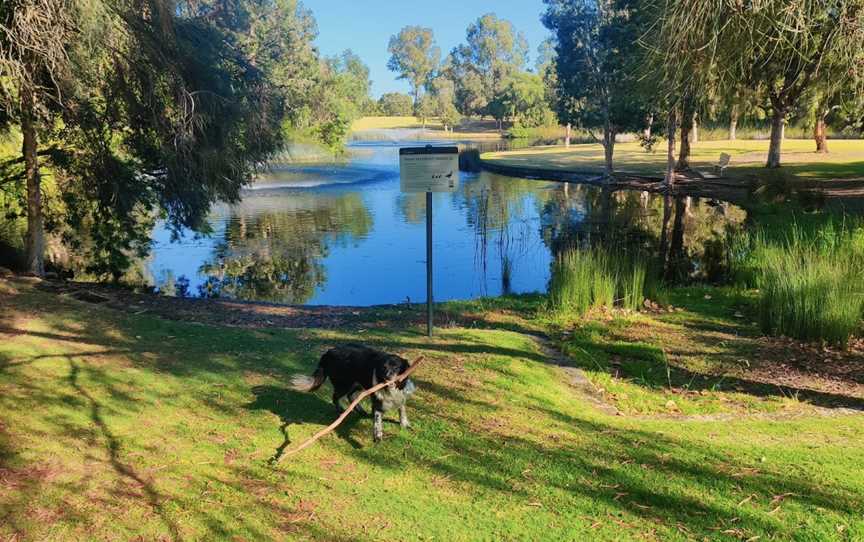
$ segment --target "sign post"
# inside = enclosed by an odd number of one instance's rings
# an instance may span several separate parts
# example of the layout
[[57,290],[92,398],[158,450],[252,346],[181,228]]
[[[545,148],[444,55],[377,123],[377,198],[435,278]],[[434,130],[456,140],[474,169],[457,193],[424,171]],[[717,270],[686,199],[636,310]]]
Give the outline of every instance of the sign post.
[[458,147],[440,147],[429,145],[423,147],[408,147],[400,149],[400,181],[402,193],[425,193],[426,201],[426,257],[427,287],[427,335],[431,338],[433,331],[433,279],[432,192],[454,192],[458,187],[459,179],[458,156]]

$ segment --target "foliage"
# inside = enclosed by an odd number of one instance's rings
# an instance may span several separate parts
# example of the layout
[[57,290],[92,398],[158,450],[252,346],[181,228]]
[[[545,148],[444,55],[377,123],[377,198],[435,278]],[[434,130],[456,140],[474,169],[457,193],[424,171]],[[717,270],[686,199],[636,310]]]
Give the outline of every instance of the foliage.
[[[660,13],[659,56],[667,80],[699,85],[715,84],[721,94],[731,94],[742,84],[766,93],[772,112],[772,145],[767,162],[767,167],[778,167],[780,163],[781,136],[787,117],[807,90],[817,84],[839,84],[851,77],[860,77],[863,54],[860,44],[864,42],[864,2],[857,0],[840,1],[834,0],[769,0],[764,2],[740,4],[727,2],[694,2],[680,0],[665,3]],[[697,65],[712,69],[691,70]]]
[[524,72],[512,75],[507,81],[501,93],[494,97],[489,107],[495,118],[507,118],[522,127],[531,128],[548,125],[554,123],[546,99],[546,90],[543,79],[538,75]]
[[460,122],[461,116],[455,104],[455,85],[450,79],[443,75],[440,75],[430,80],[428,88],[431,103],[429,107],[431,111],[431,115],[437,117],[443,125],[445,129],[451,128]]
[[617,134],[642,128],[648,107],[643,93],[640,68],[645,54],[641,49],[633,46],[644,31],[638,2],[623,0],[609,2],[602,0],[587,2],[580,0],[546,0],[547,10],[542,20],[555,36],[557,114],[562,124],[572,123],[589,131],[599,129],[603,132],[602,140],[607,153],[606,165],[607,174],[612,171],[612,152]]
[[451,51],[443,70],[455,84],[455,102],[459,112],[465,115],[491,115],[490,105],[496,96],[500,95],[509,77],[524,68],[527,55],[527,44],[522,34],[517,32],[509,21],[499,19],[495,14],[486,14],[468,26],[466,34],[466,43],[458,46]]
[[395,92],[382,94],[378,101],[378,107],[381,114],[385,116],[389,116],[400,117],[413,115],[413,101],[411,97],[406,94]]
[[418,116],[422,116],[419,111],[423,89],[428,83],[433,74],[438,68],[440,60],[440,49],[436,46],[432,29],[416,26],[406,26],[397,35],[391,36],[388,47],[388,51],[391,55],[387,65],[389,70],[399,73],[399,79],[407,79],[410,83],[413,96],[414,114]]

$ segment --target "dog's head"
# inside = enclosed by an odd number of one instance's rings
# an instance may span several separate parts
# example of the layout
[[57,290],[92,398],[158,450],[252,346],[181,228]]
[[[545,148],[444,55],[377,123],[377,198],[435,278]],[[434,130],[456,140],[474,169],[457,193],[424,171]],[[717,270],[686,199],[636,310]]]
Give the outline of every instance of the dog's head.
[[[384,382],[392,380],[409,369],[410,365],[407,360],[399,356],[389,354],[385,354],[376,368],[375,373],[375,382]],[[410,378],[389,387],[394,390],[398,389],[407,395],[414,393],[416,387]]]

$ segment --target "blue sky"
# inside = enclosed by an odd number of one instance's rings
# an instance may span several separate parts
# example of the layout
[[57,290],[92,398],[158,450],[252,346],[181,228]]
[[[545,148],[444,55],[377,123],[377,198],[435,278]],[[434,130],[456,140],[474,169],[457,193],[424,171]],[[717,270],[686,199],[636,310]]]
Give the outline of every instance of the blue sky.
[[534,61],[538,44],[549,34],[539,19],[544,9],[542,0],[424,0],[303,0],[303,4],[313,12],[318,25],[319,35],[316,42],[323,55],[333,55],[349,48],[359,55],[370,68],[373,84],[372,93],[376,98],[385,92],[395,91],[408,92],[406,81],[398,81],[395,74],[385,67],[388,59],[387,46],[390,37],[406,25],[418,25],[432,28],[443,57],[455,46],[465,40],[465,31],[468,25],[482,15],[491,12],[509,21],[526,36],[529,46],[530,66]]

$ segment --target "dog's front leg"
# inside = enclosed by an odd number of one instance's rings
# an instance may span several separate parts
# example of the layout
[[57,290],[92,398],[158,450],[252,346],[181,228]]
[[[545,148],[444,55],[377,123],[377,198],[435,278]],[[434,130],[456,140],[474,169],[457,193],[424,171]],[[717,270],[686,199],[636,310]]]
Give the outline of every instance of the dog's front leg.
[[399,410],[400,420],[400,425],[404,430],[411,427],[407,414],[407,410],[405,405],[402,405]]
[[383,411],[376,409],[373,412],[373,438],[374,442],[380,442],[383,437]]

